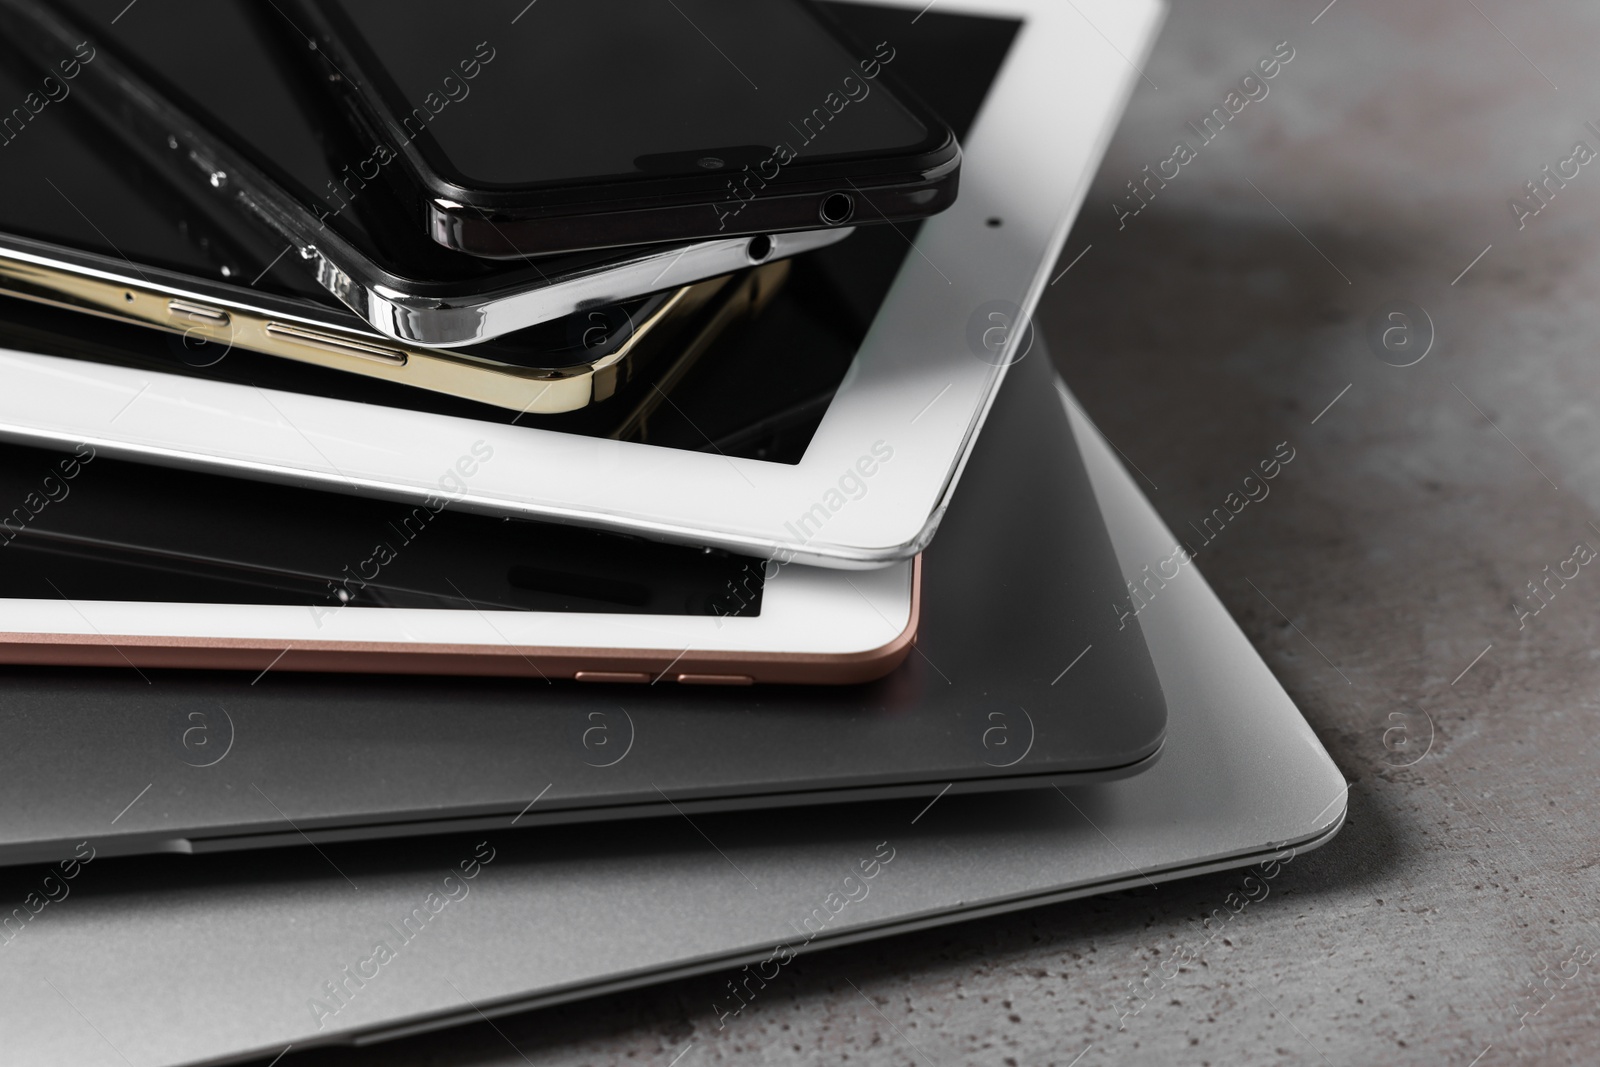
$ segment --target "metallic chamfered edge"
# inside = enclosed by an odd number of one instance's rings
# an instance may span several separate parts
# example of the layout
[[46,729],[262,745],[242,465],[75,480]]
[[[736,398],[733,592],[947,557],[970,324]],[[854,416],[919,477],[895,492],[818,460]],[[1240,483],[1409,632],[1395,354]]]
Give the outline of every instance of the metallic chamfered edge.
[[[895,549],[858,551],[847,547],[830,552],[795,549],[788,543],[728,533],[715,533],[697,527],[597,513],[585,509],[535,505],[469,493],[449,496],[450,505],[474,513],[560,523],[633,534],[664,542],[712,547],[763,558],[777,558],[780,551],[788,562],[839,569],[875,570],[916,556],[920,541],[931,541],[931,528],[907,545]],[[235,474],[242,477],[344,493],[358,487],[362,495],[399,502],[414,502],[441,495],[435,486],[401,486],[388,481],[223,456],[210,456],[201,465],[190,451],[128,442],[93,434],[67,435],[42,431],[34,427],[0,422],[0,438],[35,447],[52,448],[67,443],[86,444],[115,457],[189,470],[198,469]]]
[[[808,953],[1087,897],[1246,866],[1276,858],[1282,861],[1285,850],[1296,856],[1322,847],[1340,831],[1347,816],[1347,805],[1341,804],[1333,818],[1298,838],[1275,845],[1164,868],[1151,868],[1116,877],[1008,898],[977,907],[954,906],[818,937],[795,951]],[[303,1047],[374,1044],[476,1021],[548,1007],[760,962],[770,954],[772,946],[764,944],[742,951],[707,957],[673,967],[657,969],[599,982],[576,985],[537,996],[478,1002],[467,1008],[440,1014],[395,1027],[355,1029]],[[273,1055],[278,1048],[255,1049],[248,1055],[214,1062],[236,1062]]]
[[[271,848],[449,835],[504,827],[509,816],[522,827],[548,827],[661,817],[794,808],[921,798],[948,785],[947,795],[966,795],[1054,787],[1077,787],[1101,784],[1141,774],[1158,763],[1165,746],[1164,737],[1153,743],[1141,758],[1121,766],[1080,771],[943,780],[917,780],[878,786],[851,786],[697,798],[674,790],[670,801],[650,801],[561,809],[559,799],[542,799],[537,809],[524,810],[521,804],[484,809],[481,813],[440,818],[419,811],[415,816],[387,811],[382,821],[359,824],[343,818],[336,827],[319,828],[317,819],[297,821],[295,829],[246,830],[201,837],[175,837],[156,831],[93,839],[98,856],[112,857],[160,854],[204,855]],[[53,861],[70,852],[78,838],[37,842],[6,857],[9,866]]]
[[[854,232],[854,226],[831,229],[739,237],[672,245],[639,253],[619,262],[604,263],[574,271],[537,287],[442,296],[411,294],[391,284],[352,279],[353,289],[326,281],[329,277],[347,278],[317,246],[305,246],[320,263],[319,279],[381,335],[423,347],[450,348],[469,346],[570,314],[799,255],[838,243]],[[768,243],[764,255],[753,254],[763,236]]]
[[[821,566],[857,568],[884,566],[925,550],[932,542],[971,453],[971,447],[987,418],[1008,367],[1028,356],[1036,340],[1037,329],[1032,318],[1049,283],[1048,265],[1037,274],[1019,308],[1028,326],[1024,331],[1012,331],[986,401],[975,414],[956,465],[951,470],[941,490],[938,503],[919,532],[902,544],[871,551],[854,550],[846,546],[820,545],[815,559],[798,554],[795,558]],[[1070,232],[1098,170],[1098,166],[1088,171],[1064,208],[1047,245],[1046,264],[1053,265],[1059,260]],[[1154,22],[1140,49],[1128,62],[1139,70],[1148,60],[1169,11],[1165,3],[1158,5]],[[1102,131],[1089,156],[1102,162],[1120,123],[1112,123]],[[1138,83],[1131,78],[1125,78],[1115,111],[1119,115],[1125,112]],[[1025,339],[1030,347],[1017,354]]]
[[573,679],[582,672],[642,675],[661,682],[677,666],[680,674],[741,676],[753,684],[854,685],[876,680],[900,665],[915,644],[921,613],[922,560],[919,555],[912,562],[906,626],[889,641],[870,649],[833,653],[605,647],[578,647],[345,640],[288,642],[276,639],[106,634],[14,633],[0,628],[0,664],[46,666],[263,671],[270,669],[322,673],[352,673]]

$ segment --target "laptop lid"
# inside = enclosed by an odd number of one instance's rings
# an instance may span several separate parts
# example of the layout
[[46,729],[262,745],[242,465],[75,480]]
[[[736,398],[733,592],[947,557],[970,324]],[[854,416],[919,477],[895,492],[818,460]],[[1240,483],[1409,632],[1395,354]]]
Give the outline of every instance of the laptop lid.
[[[961,796],[934,785],[900,800],[778,811],[683,815],[607,825],[483,830],[473,834],[212,856],[90,860],[64,882],[59,866],[5,872],[5,901],[43,885],[59,897],[9,938],[0,989],[11,1009],[6,1049],[20,1061],[82,1065],[209,1063],[252,1056],[287,1067],[317,1044],[370,1041],[461,1023],[479,1024],[342,1055],[340,1062],[522,1064],[513,1044],[538,1032],[543,1019],[528,1009],[695,973],[764,974],[796,952],[1291,855],[1323,843],[1345,818],[1345,782],[1308,726],[1199,573],[1189,567],[1141,617],[1170,710],[1169,743],[1160,761],[1138,776],[1092,785]],[[1080,505],[1104,510],[1126,574],[1170,553],[1175,541],[1106,446],[1073,414],[1096,494]],[[818,731],[832,728],[828,703],[817,693]],[[1066,414],[1067,397],[1049,388],[1037,391]],[[1061,457],[1040,453],[1030,463],[1041,468]]]
[[1109,536],[1096,509],[1045,359],[1035,352],[1012,368],[924,567],[922,620],[916,648],[901,667],[878,683],[850,688],[613,686],[527,680],[353,676],[20,669],[0,675],[0,729],[10,742],[0,761],[0,864],[54,859],[91,838],[99,855],[254,848],[503,825],[515,816],[516,826],[909,795],[948,785],[954,793],[1102,779],[1134,773],[1161,747],[1166,708],[1137,621],[1112,610],[1124,588]]

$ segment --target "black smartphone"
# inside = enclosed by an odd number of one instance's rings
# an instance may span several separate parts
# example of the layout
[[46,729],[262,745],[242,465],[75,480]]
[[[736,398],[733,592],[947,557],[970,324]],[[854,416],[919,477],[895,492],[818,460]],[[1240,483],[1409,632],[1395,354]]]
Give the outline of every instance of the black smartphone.
[[[404,171],[389,147],[354,135],[325,94],[305,76],[306,40],[289,28],[282,4],[238,0],[0,0],[0,43],[14,42],[31,57],[33,87],[59,83],[71,95],[48,113],[85,108],[104,126],[104,139],[205,201],[223,206],[250,227],[265,229],[275,240],[274,259],[310,275],[380,335],[414,346],[452,348],[474,345],[569,314],[728,274],[837,242],[850,228],[587,250],[524,260],[491,260],[452,252],[430,239],[418,220],[415,182],[390,182]],[[58,63],[71,60],[77,75],[65,83]],[[281,43],[286,31],[294,49],[286,56]]]
[[[566,413],[613,396],[618,386],[675,359],[672,338],[693,330],[712,296],[702,283],[599,306],[448,352],[402,345],[376,335],[296,263],[283,247],[215,199],[190,196],[162,158],[124,151],[99,112],[84,106],[83,78],[106,58],[87,42],[46,65],[20,48],[14,36],[0,31],[0,99],[24,101],[23,111],[0,124],[0,294],[73,310],[74,316],[58,316],[68,335],[83,331],[74,320],[87,314],[163,331],[154,348],[178,371],[216,377],[222,361],[238,362],[244,350],[435,394],[526,416]],[[0,305],[0,320],[16,319],[21,309]],[[12,25],[0,9],[0,30]],[[0,322],[0,341],[8,336],[7,322]]]
[[339,93],[386,158],[398,161],[419,190],[422,221],[435,241],[455,251],[496,259],[654,242],[806,230],[927,217],[951,205],[957,194],[961,153],[951,128],[895,80],[895,43],[854,44],[826,12],[806,0],[489,0],[445,6],[431,0],[284,0],[279,9],[318,55],[325,84]]

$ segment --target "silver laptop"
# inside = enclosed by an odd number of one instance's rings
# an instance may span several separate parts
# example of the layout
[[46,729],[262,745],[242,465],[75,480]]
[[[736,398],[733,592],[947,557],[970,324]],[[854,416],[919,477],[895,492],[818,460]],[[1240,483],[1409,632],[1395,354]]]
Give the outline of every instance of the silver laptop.
[[[1138,617],[1168,705],[1167,744],[1160,760],[1137,776],[1093,785],[962,796],[932,784],[903,799],[801,809],[680,815],[593,826],[482,829],[465,835],[199,857],[105,859],[8,872],[9,893],[19,901],[33,889],[56,896],[1,947],[0,994],[7,1005],[6,1054],[17,1062],[81,1067],[212,1063],[258,1056],[263,1063],[323,1044],[374,1041],[491,1017],[511,1035],[518,1023],[498,1016],[679,976],[743,968],[768,973],[791,953],[1282,857],[1326,842],[1345,819],[1346,784],[1313,733],[1196,569],[1188,566]],[[1102,511],[1126,575],[1171,555],[1175,540],[1108,449],[1060,391],[1039,390],[1071,424],[1093,489],[1078,506]],[[457,1038],[446,1034],[349,1054],[358,1064],[450,1063]],[[471,1063],[522,1064],[521,1054],[472,1040]],[[825,736],[840,720],[818,693],[813,728]],[[1036,452],[1026,460],[1036,475],[1068,457]],[[1059,611],[1111,612],[1109,604],[1061,602]]]

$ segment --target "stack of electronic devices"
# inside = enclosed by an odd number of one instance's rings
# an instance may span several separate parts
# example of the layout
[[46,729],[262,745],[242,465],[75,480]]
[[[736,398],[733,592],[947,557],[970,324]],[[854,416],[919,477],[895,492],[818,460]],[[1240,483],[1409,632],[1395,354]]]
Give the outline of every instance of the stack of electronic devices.
[[0,0],[0,871],[0,1059],[37,1064],[292,1062],[317,1045],[388,1040],[372,1063],[438,1062],[539,1016],[420,1048],[418,1034],[679,975],[728,972],[690,1041],[719,1041],[796,953],[990,912],[1291,856],[1332,836],[1344,817],[1344,783],[1303,720],[1067,391],[1028,324],[1160,21],[1159,0],[895,2],[655,0]]

